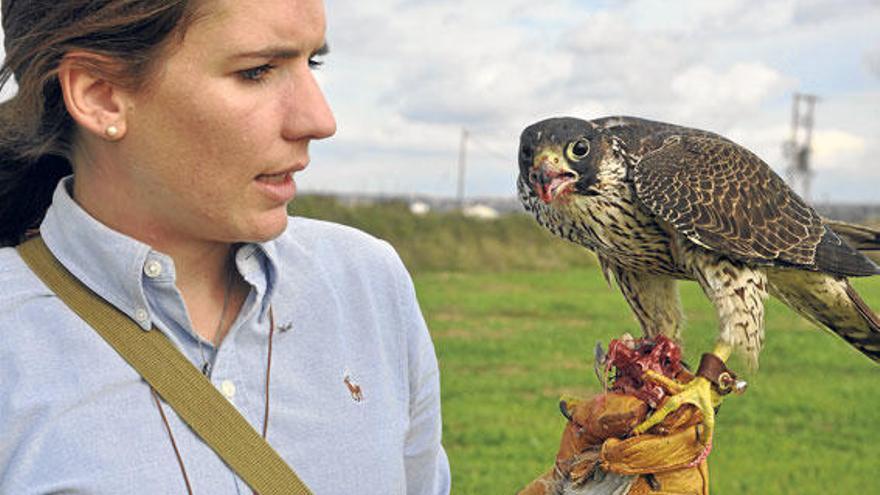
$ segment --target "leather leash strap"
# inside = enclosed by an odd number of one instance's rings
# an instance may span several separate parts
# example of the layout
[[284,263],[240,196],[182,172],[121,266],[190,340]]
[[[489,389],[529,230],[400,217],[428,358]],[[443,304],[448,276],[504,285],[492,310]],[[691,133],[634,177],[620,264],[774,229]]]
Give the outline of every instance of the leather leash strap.
[[737,378],[736,374],[728,369],[724,361],[714,354],[710,353],[704,353],[701,358],[701,361],[697,372],[697,376],[702,376],[711,382],[719,394],[724,395],[728,394],[735,389]]
[[144,331],[123,313],[93,292],[67,270],[50,252],[41,237],[35,237],[18,246],[18,251],[27,264],[56,295],[109,343],[160,395],[199,436],[255,491],[261,495],[312,495],[310,491],[289,466],[202,374],[173,345],[158,329]]

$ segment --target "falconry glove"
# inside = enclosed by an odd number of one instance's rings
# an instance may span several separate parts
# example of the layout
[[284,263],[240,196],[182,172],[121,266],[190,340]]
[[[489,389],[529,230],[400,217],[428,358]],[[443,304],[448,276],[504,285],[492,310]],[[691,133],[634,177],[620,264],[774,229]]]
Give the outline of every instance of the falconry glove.
[[696,376],[682,366],[680,347],[667,337],[634,340],[628,334],[611,341],[607,354],[597,345],[596,368],[606,392],[587,400],[562,398],[559,408],[568,421],[564,429],[554,468],[521,491],[519,495],[626,495],[647,494],[708,495],[708,468],[706,460],[711,447],[711,429],[705,426],[701,410],[694,404],[686,403],[671,409],[641,434],[637,434],[651,413],[663,408],[676,389],[697,379],[706,379],[713,383],[716,399],[720,404],[720,395],[734,388],[736,378],[717,357],[705,356]]
[[555,467],[520,491],[519,495],[641,495],[645,494],[688,495],[708,495],[708,466],[704,455],[705,447],[699,436],[699,412],[691,405],[684,406],[669,416],[649,433],[626,438],[633,428],[645,419],[649,410],[645,402],[630,395],[609,392],[586,401],[564,400],[559,405],[569,419],[564,429]]

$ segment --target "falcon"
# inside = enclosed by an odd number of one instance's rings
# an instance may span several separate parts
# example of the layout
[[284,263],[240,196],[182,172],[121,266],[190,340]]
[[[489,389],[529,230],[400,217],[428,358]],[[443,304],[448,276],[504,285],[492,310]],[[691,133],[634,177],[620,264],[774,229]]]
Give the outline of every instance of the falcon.
[[733,351],[742,352],[754,369],[764,340],[764,301],[769,293],[808,319],[831,330],[874,361],[880,361],[880,320],[854,289],[847,278],[880,275],[880,267],[848,244],[763,161],[747,149],[716,133],[632,117],[607,117],[589,121],[568,117],[546,119],[525,128],[520,139],[518,192],[525,209],[533,213],[540,224],[558,236],[590,249],[596,254],[606,280],[614,279],[647,337],[665,336],[680,342],[682,319],[676,280],[695,280],[716,309],[720,327],[714,351],[703,355],[697,378],[683,386],[652,372],[646,377],[662,383],[674,393],[635,432],[641,434],[684,403],[695,404],[701,411],[708,441],[714,428],[714,408],[736,384],[725,363]]

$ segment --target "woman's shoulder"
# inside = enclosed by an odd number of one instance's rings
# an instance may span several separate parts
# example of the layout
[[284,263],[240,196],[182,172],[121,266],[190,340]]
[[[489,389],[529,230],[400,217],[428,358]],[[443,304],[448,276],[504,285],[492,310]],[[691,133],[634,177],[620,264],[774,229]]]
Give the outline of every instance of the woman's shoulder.
[[27,266],[24,261],[19,255],[15,248],[5,247],[0,249],[0,287],[4,287],[0,294],[0,313],[4,313],[10,308],[15,308],[24,300],[35,296],[46,295],[48,291],[35,275]]
[[19,253],[17,247],[0,247],[0,279],[4,284],[4,288],[6,283],[26,277],[32,278],[34,280],[38,280],[37,276],[33,272]]
[[298,216],[289,217],[288,225],[283,235],[290,236],[295,236],[303,240],[313,240],[317,241],[326,240],[364,243],[368,244],[382,241],[368,233],[350,226],[328,221]]
[[284,267],[307,271],[306,266],[311,266],[336,279],[348,279],[353,276],[372,278],[374,283],[380,284],[407,279],[409,275],[396,251],[388,242],[356,228],[331,222],[301,217],[291,217],[284,233],[272,242],[274,250]]
[[341,255],[347,260],[354,263],[367,262],[374,262],[380,259],[389,262],[396,263],[399,259],[396,252],[389,243],[359,229],[337,223],[303,217],[290,217],[287,229],[277,240],[279,248],[283,250],[289,250],[298,249],[310,255],[324,258],[328,256]]

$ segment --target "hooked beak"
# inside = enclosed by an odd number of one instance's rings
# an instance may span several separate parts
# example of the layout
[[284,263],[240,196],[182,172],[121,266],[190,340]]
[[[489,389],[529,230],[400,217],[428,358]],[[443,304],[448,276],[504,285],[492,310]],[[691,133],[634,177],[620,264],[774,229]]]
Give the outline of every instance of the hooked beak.
[[547,150],[537,155],[529,172],[529,181],[538,197],[547,205],[555,199],[569,192],[577,181],[579,177],[572,170],[568,169],[563,158],[559,153]]

